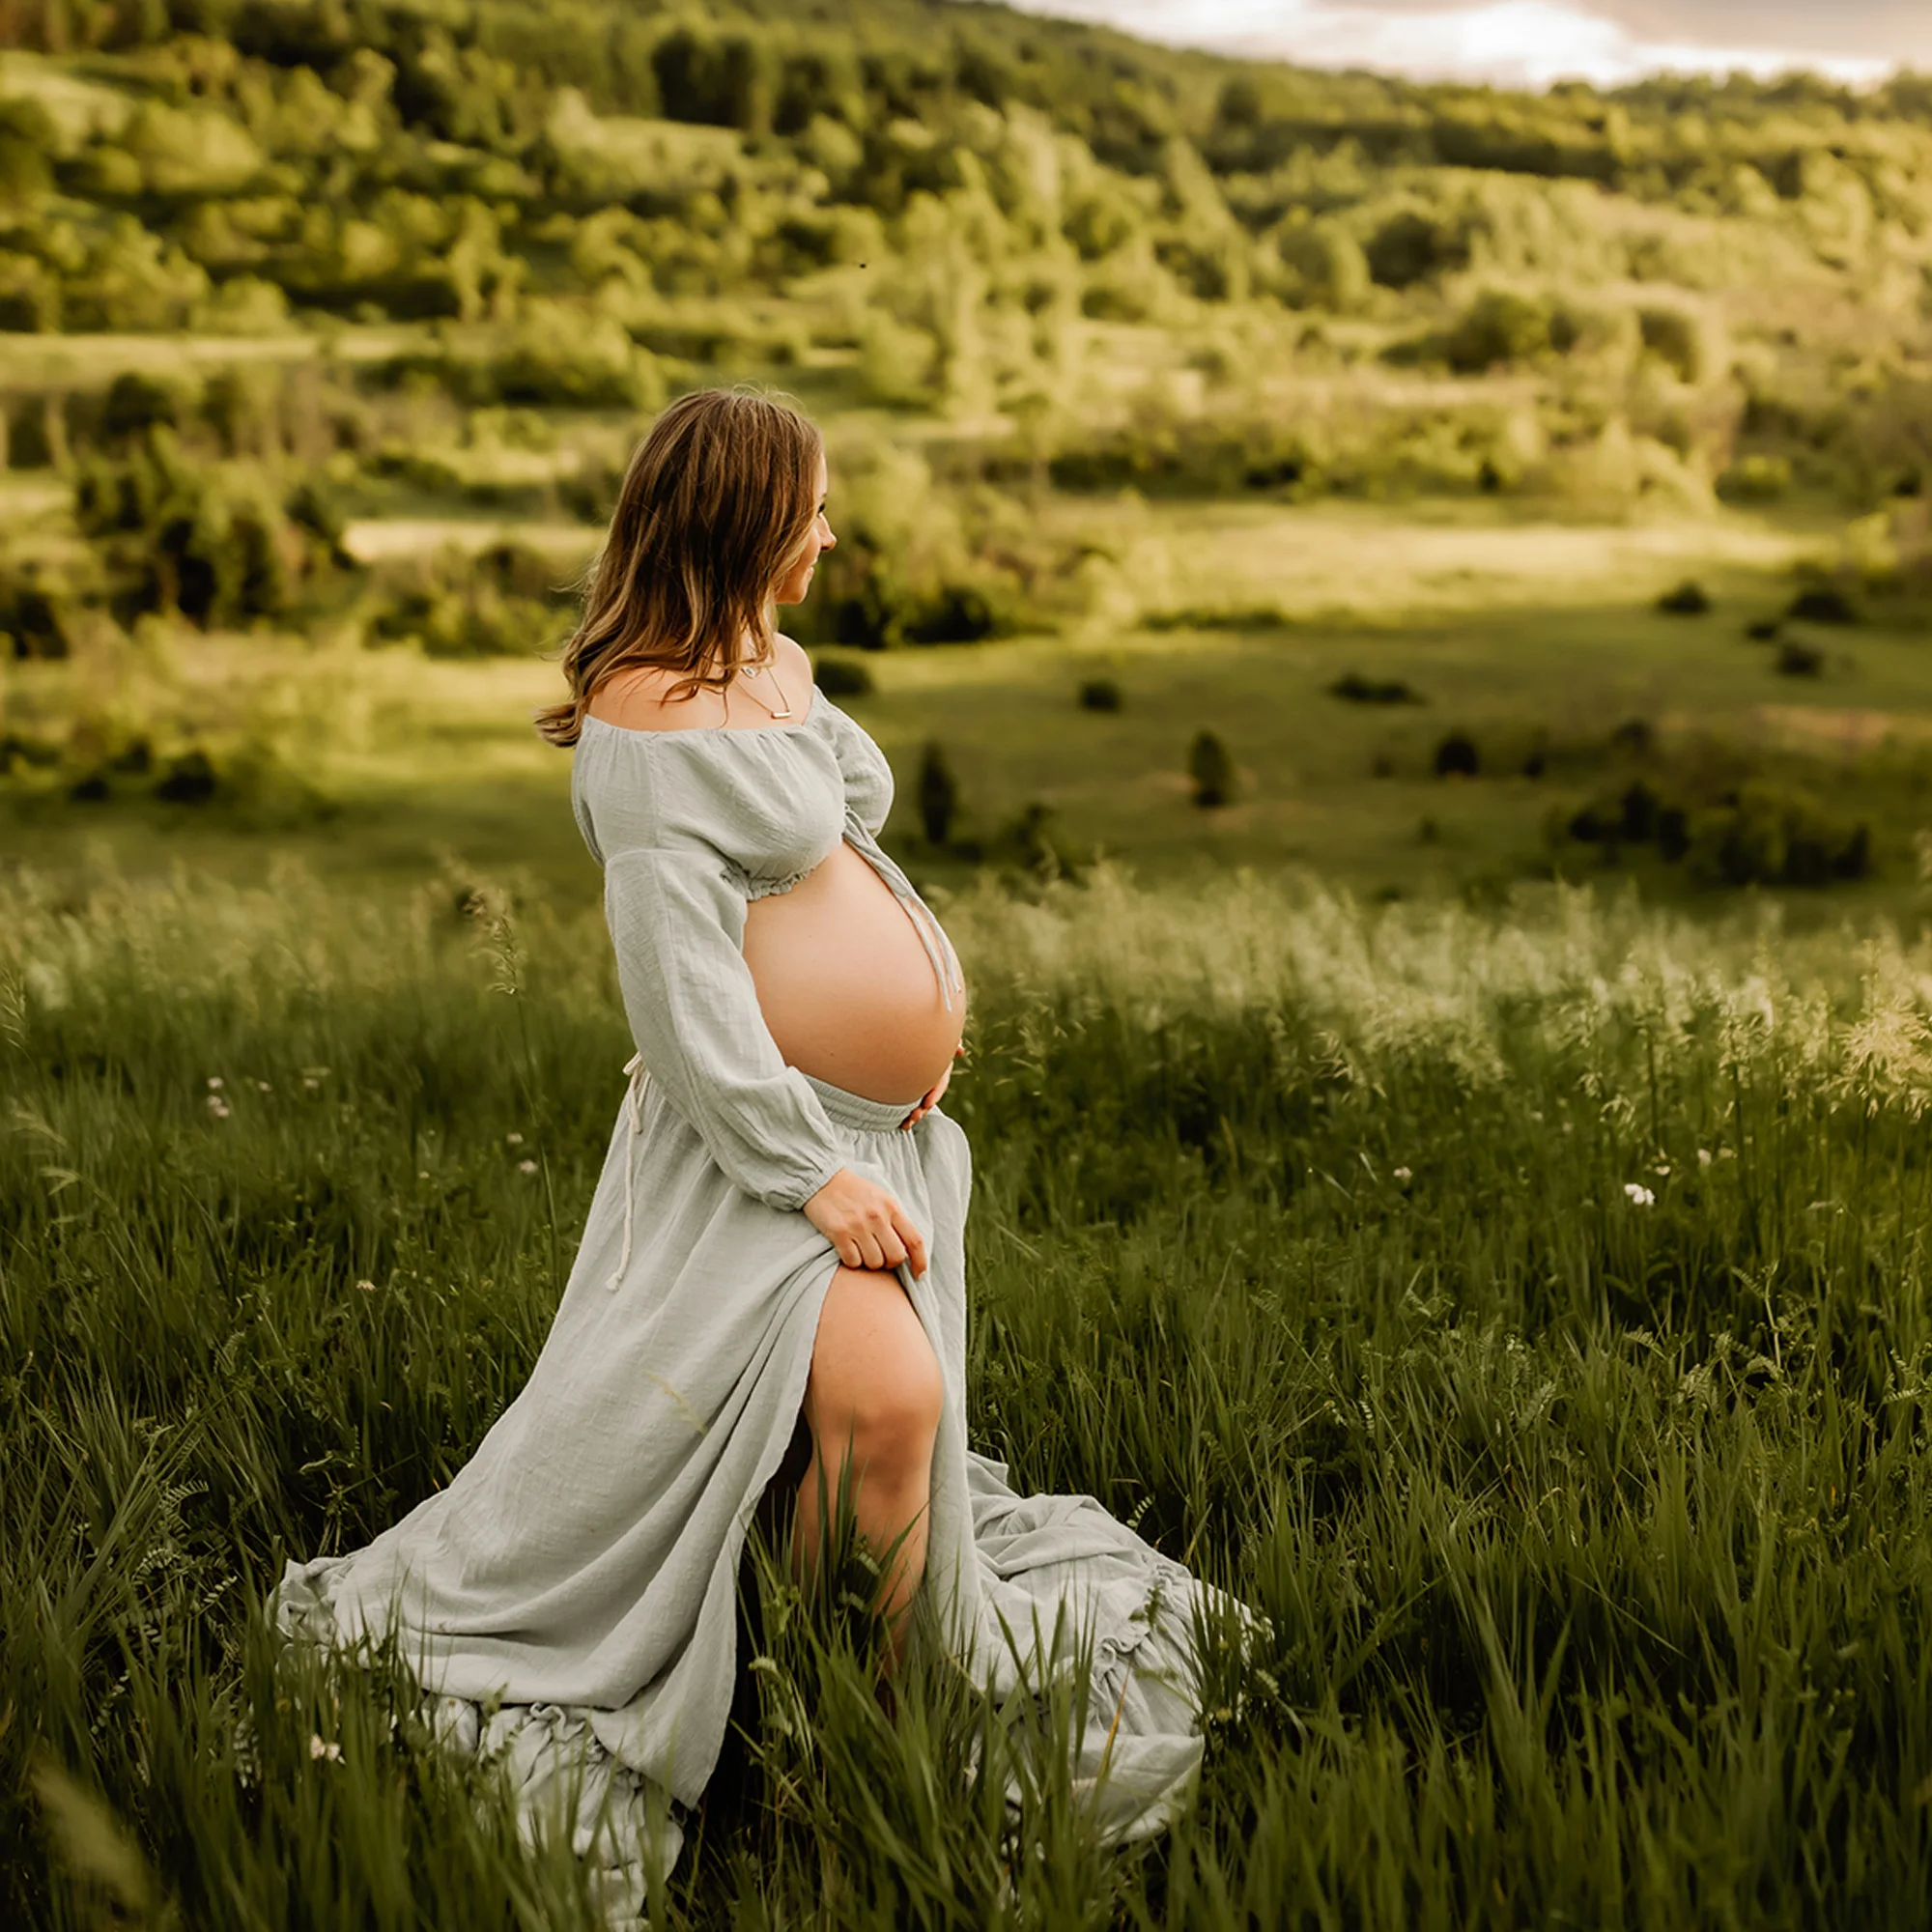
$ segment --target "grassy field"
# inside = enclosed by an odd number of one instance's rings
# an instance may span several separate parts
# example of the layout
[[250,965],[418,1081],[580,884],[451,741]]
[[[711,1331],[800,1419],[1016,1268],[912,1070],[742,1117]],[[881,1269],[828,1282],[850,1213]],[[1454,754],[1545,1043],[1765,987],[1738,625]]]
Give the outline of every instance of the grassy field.
[[[780,1616],[766,1696],[657,1908],[663,1925],[1234,1927],[1918,1926],[1932,1871],[1927,1261],[1928,954],[1891,939],[1699,924],[1560,887],[1529,890],[1501,921],[1448,905],[1360,911],[1327,894],[1245,876],[1149,891],[1110,868],[1015,899],[984,882],[947,906],[975,991],[969,1056],[947,1102],[973,1141],[972,1434],[1029,1488],[1088,1492],[1268,1613],[1274,1637],[1247,1672],[1217,1664],[1199,1806],[1166,1841],[1103,1855],[1050,1771],[1009,1823],[992,1776],[1054,1713],[983,1710],[958,1686],[915,1679],[895,1729],[877,1720],[848,1648]],[[626,1045],[597,916],[484,893],[465,916],[445,882],[346,898],[296,867],[261,888],[14,882],[0,910],[0,1423],[9,1476],[0,1502],[0,1914],[10,1924],[559,1927],[598,1922],[568,1849],[521,1843],[505,1793],[433,1748],[397,1676],[276,1660],[258,1608],[285,1555],[356,1544],[456,1468],[526,1374],[564,1275],[616,1103]]]

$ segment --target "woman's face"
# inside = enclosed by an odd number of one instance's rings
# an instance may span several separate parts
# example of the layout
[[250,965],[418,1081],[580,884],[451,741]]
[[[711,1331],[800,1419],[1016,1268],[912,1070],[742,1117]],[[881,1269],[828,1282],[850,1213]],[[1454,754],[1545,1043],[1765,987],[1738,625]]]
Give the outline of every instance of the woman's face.
[[780,582],[774,593],[774,601],[781,605],[795,605],[803,602],[810,588],[820,552],[836,547],[837,540],[827,521],[825,503],[828,487],[827,466],[822,453],[818,460],[816,477],[817,511],[806,547],[794,566]]

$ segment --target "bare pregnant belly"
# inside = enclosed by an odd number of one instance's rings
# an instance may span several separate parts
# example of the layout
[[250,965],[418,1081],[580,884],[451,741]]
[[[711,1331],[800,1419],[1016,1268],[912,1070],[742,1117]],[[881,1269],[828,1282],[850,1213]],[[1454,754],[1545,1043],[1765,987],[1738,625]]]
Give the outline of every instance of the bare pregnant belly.
[[951,1065],[964,1029],[964,1000],[955,993],[951,1012],[943,1004],[939,980],[909,912],[859,850],[843,840],[797,886],[749,902],[743,948],[768,1028],[787,1064],[869,1099],[912,1104],[929,1090]]

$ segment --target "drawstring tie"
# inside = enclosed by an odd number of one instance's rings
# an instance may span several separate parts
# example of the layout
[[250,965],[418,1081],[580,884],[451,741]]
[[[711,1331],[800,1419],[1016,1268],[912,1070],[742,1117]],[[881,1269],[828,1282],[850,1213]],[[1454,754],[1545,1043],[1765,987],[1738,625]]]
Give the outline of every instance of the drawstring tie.
[[[896,884],[889,881],[920,936],[924,952],[939,980],[944,1008],[952,1011],[953,965],[952,958],[943,958],[934,942],[935,933],[950,956],[953,951],[931,914],[915,897],[899,891]],[[963,992],[963,980],[958,980],[957,988]]]
[[620,1256],[615,1269],[607,1282],[608,1292],[616,1291],[628,1266],[632,1249],[635,1212],[635,1170],[636,1143],[641,1132],[641,1094],[649,1078],[649,1069],[644,1066],[641,1053],[634,1053],[624,1067],[627,1083],[625,1105],[627,1120],[625,1161],[624,1223]]

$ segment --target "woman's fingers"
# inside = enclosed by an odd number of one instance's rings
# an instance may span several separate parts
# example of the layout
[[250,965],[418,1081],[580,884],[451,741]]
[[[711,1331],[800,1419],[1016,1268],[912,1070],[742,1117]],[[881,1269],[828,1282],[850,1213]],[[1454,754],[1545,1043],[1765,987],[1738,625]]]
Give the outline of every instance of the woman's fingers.
[[924,1239],[918,1229],[901,1209],[895,1214],[895,1230],[904,1249],[904,1259],[909,1261],[915,1277],[923,1276],[928,1264]]

